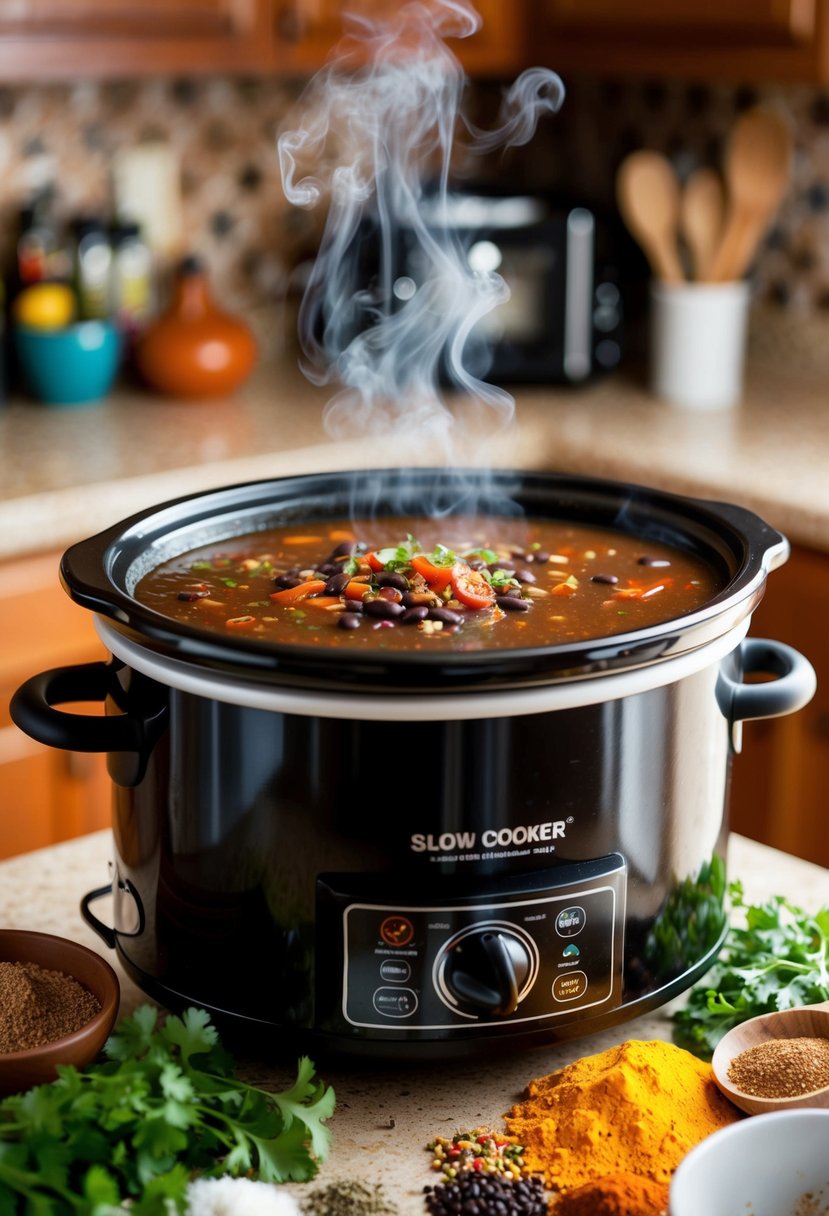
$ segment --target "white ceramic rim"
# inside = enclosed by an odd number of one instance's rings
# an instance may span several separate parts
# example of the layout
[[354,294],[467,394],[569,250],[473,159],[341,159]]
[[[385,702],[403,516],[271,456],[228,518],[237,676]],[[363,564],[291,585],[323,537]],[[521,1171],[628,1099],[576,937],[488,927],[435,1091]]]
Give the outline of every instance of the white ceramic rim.
[[666,686],[698,672],[728,655],[745,639],[750,623],[750,616],[705,646],[672,658],[655,661],[634,669],[615,671],[578,680],[528,688],[485,691],[469,693],[423,694],[341,693],[274,686],[208,671],[174,658],[158,655],[118,631],[107,619],[96,615],[95,625],[100,638],[109,651],[129,667],[162,684],[193,695],[250,708],[314,717],[371,721],[448,721],[511,717],[568,709],[616,700]]

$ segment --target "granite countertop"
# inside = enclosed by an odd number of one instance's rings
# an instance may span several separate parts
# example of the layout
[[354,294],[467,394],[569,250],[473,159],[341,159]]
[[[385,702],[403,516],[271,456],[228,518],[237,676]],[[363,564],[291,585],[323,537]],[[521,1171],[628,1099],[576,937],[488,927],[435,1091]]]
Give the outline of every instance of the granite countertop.
[[[180,495],[237,482],[292,473],[428,462],[431,453],[421,445],[383,440],[330,440],[322,419],[327,390],[312,387],[298,371],[293,353],[264,360],[253,377],[232,399],[196,403],[168,401],[137,389],[121,388],[105,403],[62,410],[15,399],[0,408],[0,558],[61,548],[133,513]],[[793,349],[793,341],[780,341],[749,361],[744,402],[735,409],[713,413],[671,407],[651,397],[637,379],[621,373],[579,389],[548,387],[515,390],[514,422],[477,452],[478,462],[615,477],[709,498],[722,498],[752,508],[796,542],[829,552],[829,424],[825,368]]]
[[[501,1117],[532,1078],[556,1070],[582,1055],[602,1051],[627,1039],[670,1039],[670,1006],[584,1040],[540,1048],[503,1059],[393,1067],[329,1067],[320,1071],[337,1092],[337,1109],[331,1122],[333,1149],[318,1178],[320,1185],[353,1176],[384,1183],[403,1216],[423,1216],[422,1187],[436,1180],[423,1147],[435,1135],[452,1135],[459,1127],[472,1124],[500,1126]],[[67,936],[101,952],[116,968],[122,981],[122,1015],[146,999],[124,975],[116,959],[79,917],[79,897],[106,881],[111,838],[108,830],[0,863],[0,927],[29,928]],[[827,898],[829,875],[826,870],[732,834],[729,847],[729,872],[743,881],[747,899],[754,903],[777,893],[786,894],[803,907],[817,909]],[[287,1065],[249,1059],[241,1063],[246,1076],[260,1085],[285,1086],[292,1077]],[[95,910],[106,920],[104,900]],[[303,1186],[290,1188],[301,1196]]]

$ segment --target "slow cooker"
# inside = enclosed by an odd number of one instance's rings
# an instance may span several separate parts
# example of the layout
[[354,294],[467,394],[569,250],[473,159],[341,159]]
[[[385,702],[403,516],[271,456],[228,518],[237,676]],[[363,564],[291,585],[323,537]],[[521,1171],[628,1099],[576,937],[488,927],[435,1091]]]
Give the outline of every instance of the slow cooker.
[[[255,1036],[278,1052],[307,1043],[319,1051],[393,1057],[454,1056],[591,1033],[664,1003],[690,985],[710,967],[725,934],[725,851],[729,771],[744,720],[792,712],[810,700],[816,681],[808,660],[780,643],[745,636],[769,574],[789,554],[786,538],[747,510],[620,483],[552,474],[414,469],[305,475],[246,484],[183,498],[143,512],[67,550],[61,576],[71,598],[93,612],[110,661],[52,670],[29,679],[12,699],[12,718],[32,737],[57,748],[106,752],[114,790],[111,883],[87,894],[81,909],[139,986],[167,1007],[203,1006],[224,1026]],[[502,651],[350,653],[212,634],[164,617],[136,600],[135,585],[156,564],[194,548],[286,522],[402,514],[428,498],[455,511],[477,507],[608,525],[692,550],[715,568],[722,590],[688,615],[635,632],[581,642]],[[75,702],[106,702],[106,717],[72,714],[58,707]],[[111,924],[104,924],[92,906],[111,891]]]

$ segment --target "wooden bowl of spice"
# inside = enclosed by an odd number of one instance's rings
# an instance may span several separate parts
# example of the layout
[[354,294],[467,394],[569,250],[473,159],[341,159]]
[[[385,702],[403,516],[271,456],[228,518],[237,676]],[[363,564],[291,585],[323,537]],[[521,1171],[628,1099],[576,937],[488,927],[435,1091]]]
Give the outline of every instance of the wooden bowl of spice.
[[829,1002],[759,1015],[735,1027],[720,1040],[711,1059],[715,1083],[733,1103],[749,1114],[768,1113],[775,1110],[820,1107],[829,1108]]
[[55,1079],[58,1065],[86,1066],[97,1056],[114,1024],[119,1007],[120,989],[115,971],[100,955],[82,945],[55,935],[23,930],[0,930],[0,1094],[19,1092]]

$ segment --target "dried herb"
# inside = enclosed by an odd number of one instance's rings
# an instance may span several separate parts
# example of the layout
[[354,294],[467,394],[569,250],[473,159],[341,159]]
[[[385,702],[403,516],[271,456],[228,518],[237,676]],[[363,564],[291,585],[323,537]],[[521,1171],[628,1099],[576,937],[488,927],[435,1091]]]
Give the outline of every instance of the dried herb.
[[386,1195],[380,1183],[372,1185],[359,1180],[348,1179],[334,1182],[313,1191],[303,1203],[303,1212],[310,1216],[397,1216],[399,1209]]

